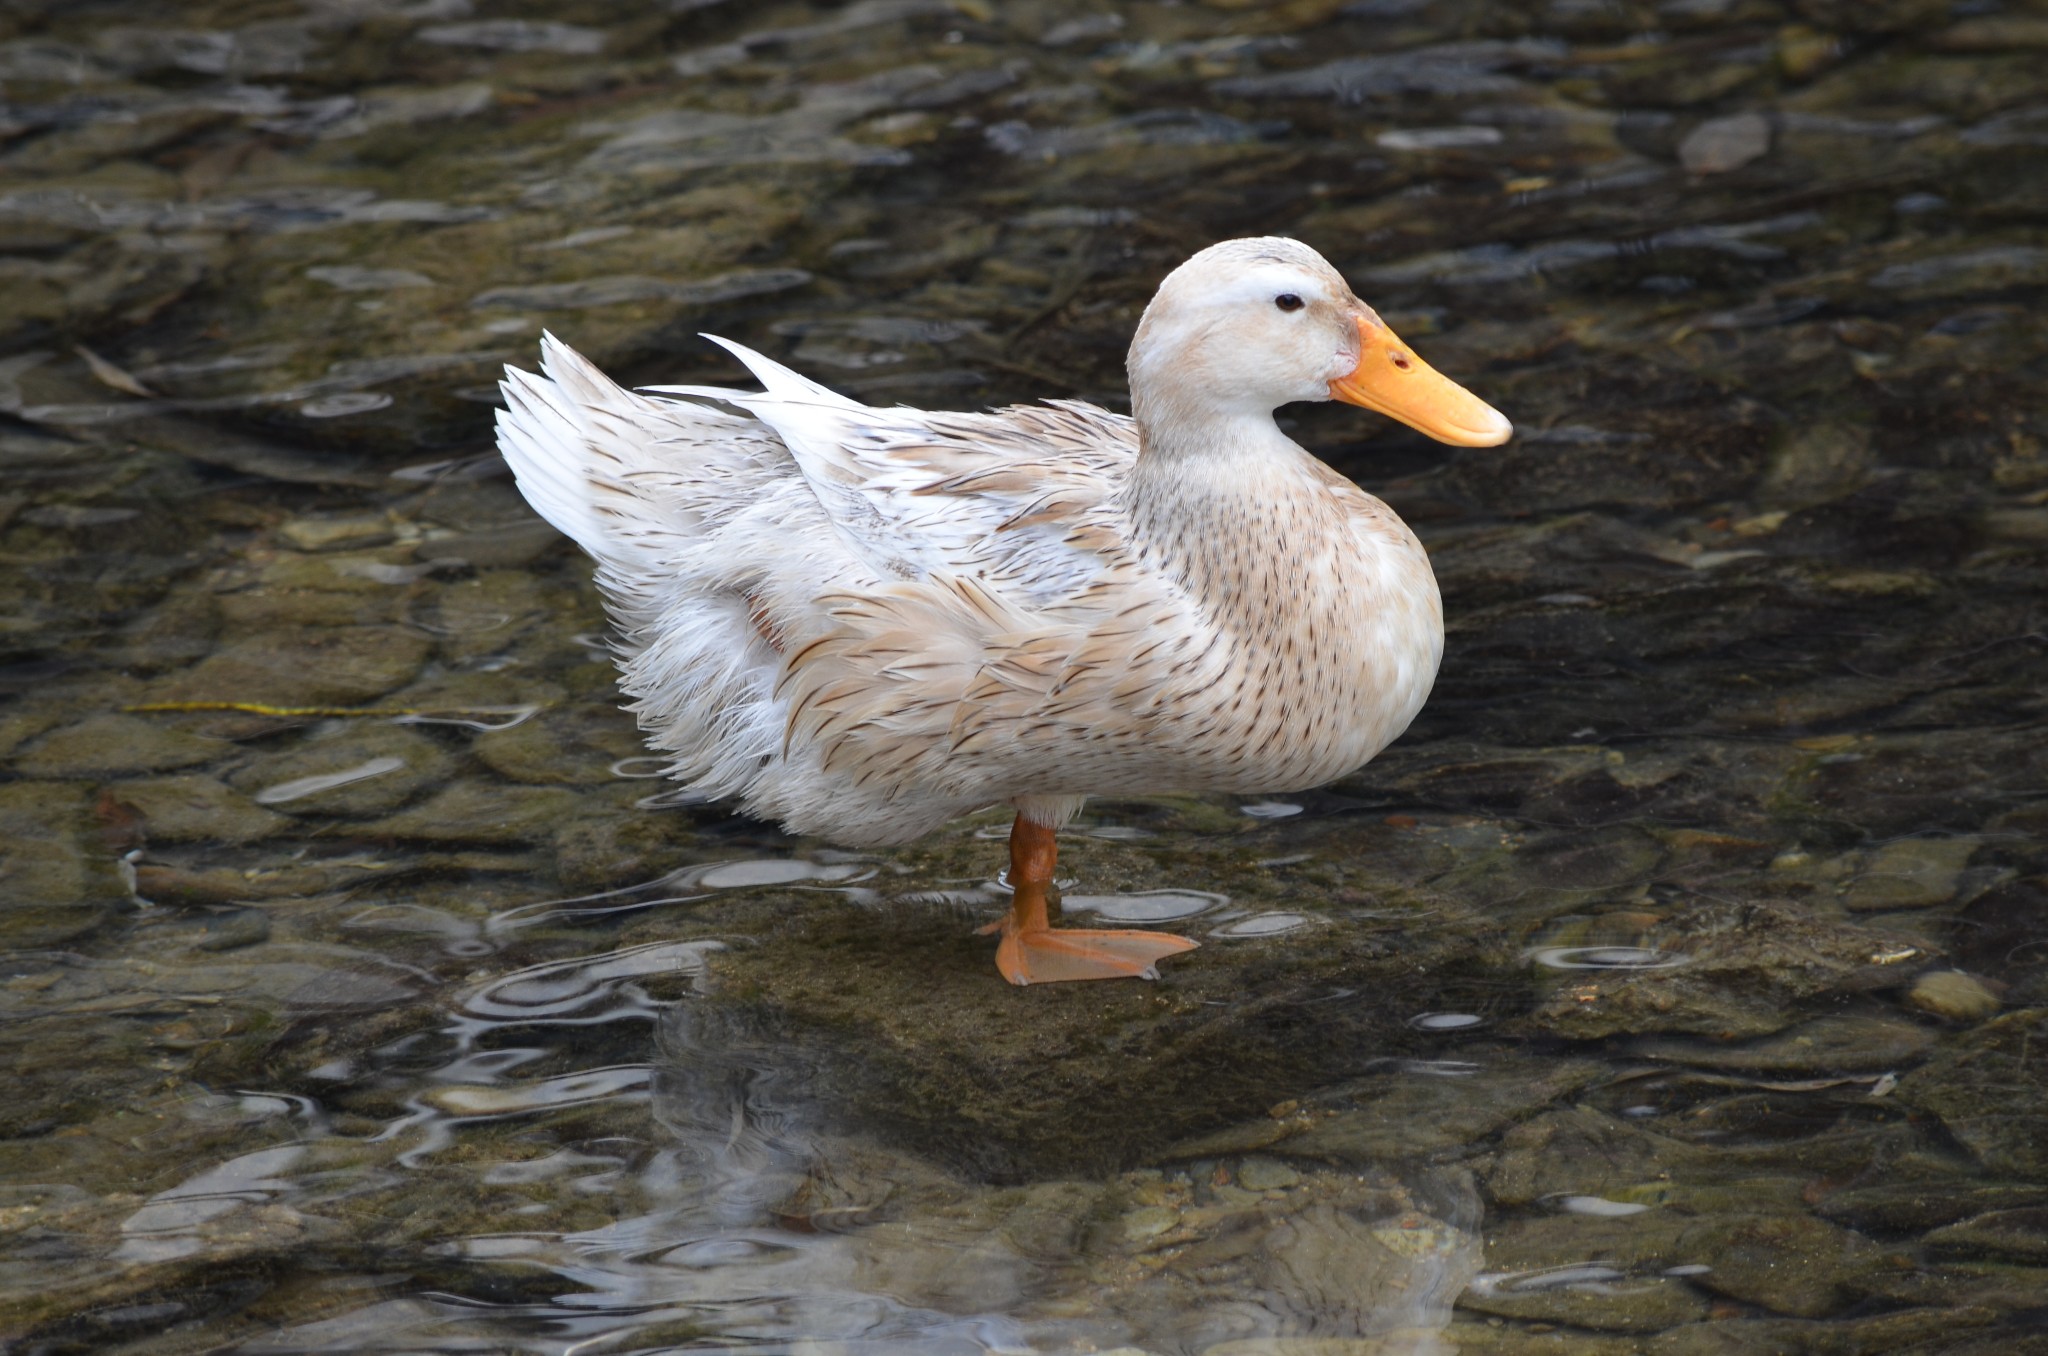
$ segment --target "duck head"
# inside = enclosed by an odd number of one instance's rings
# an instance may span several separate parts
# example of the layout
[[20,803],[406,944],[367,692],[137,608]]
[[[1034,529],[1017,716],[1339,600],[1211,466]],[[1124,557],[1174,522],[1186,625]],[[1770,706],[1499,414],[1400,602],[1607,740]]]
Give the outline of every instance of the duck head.
[[1197,253],[1167,276],[1141,319],[1128,356],[1133,413],[1147,429],[1249,418],[1269,419],[1274,408],[1297,401],[1340,400],[1388,415],[1444,443],[1494,447],[1512,435],[1512,425],[1500,413],[1423,362],[1313,249],[1287,238],[1261,237],[1222,242]]

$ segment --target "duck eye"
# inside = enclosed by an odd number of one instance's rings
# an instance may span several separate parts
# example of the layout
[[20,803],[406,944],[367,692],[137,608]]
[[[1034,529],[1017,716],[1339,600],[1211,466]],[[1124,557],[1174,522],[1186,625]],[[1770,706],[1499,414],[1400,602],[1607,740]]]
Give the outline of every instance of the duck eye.
[[1275,298],[1275,304],[1281,311],[1290,313],[1303,309],[1304,303],[1301,297],[1292,293],[1282,293]]

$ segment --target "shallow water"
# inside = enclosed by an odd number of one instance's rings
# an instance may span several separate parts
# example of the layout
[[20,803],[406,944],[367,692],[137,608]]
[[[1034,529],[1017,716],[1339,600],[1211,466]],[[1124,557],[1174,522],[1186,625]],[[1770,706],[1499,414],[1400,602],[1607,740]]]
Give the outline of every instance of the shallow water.
[[[0,11],[0,636],[0,935],[9,1095],[0,1101],[0,1333],[20,1352],[444,1352],[1997,1353],[2040,1351],[2048,1285],[2048,775],[2041,708],[2048,540],[2048,7],[1970,0],[1155,3],[495,4],[488,0],[254,0],[177,6],[23,0]],[[1270,231],[1313,243],[1431,360],[1517,421],[1504,449],[1446,450],[1349,407],[1291,409],[1294,436],[1395,505],[1430,545],[1451,625],[1442,679],[1413,731],[1362,773],[1312,794],[1095,802],[1061,855],[1069,909],[1199,937],[1159,984],[1009,991],[976,929],[1003,909],[995,815],[900,852],[853,854],[667,797],[615,697],[588,566],[525,508],[490,449],[492,381],[549,327],[628,381],[731,380],[699,330],[731,335],[871,402],[970,407],[1055,395],[1118,403],[1127,334],[1160,275],[1216,237]]]

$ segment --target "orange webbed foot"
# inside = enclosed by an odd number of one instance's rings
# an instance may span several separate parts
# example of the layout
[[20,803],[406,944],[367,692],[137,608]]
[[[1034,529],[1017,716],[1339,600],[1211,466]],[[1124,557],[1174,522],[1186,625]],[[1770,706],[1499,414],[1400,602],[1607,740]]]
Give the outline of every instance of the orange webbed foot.
[[1004,978],[1016,985],[1122,978],[1158,979],[1157,962],[1165,957],[1197,948],[1196,941],[1170,934],[1135,930],[1046,929],[1023,931],[1006,928],[995,959]]
[[1010,915],[984,931],[1000,931],[1002,935],[996,963],[1004,978],[1015,985],[1123,978],[1158,979],[1157,963],[1161,958],[1196,948],[1196,941],[1171,934],[1137,930],[1087,930],[1050,927],[1048,899],[1057,854],[1055,830],[1018,814],[1010,838],[1013,899]]

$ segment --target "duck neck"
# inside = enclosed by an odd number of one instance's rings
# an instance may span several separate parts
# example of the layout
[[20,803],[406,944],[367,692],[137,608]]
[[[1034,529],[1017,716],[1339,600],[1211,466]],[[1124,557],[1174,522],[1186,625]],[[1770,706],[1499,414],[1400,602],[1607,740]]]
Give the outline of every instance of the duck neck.
[[1314,460],[1280,431],[1268,411],[1205,410],[1199,419],[1147,418],[1140,403],[1140,450],[1122,495],[1134,538],[1156,555],[1155,564],[1223,615],[1259,610],[1292,597],[1296,591],[1273,574],[1286,554],[1284,543],[1299,536],[1316,511]]

